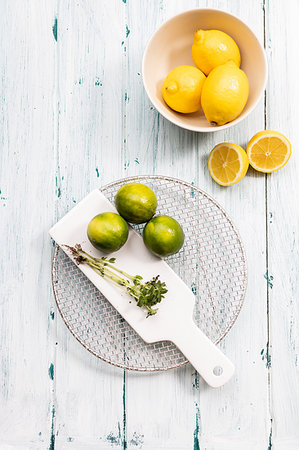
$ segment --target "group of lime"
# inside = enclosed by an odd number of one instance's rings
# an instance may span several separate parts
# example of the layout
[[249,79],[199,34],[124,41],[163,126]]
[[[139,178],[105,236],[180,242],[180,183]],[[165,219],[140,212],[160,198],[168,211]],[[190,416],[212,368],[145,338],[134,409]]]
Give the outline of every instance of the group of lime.
[[240,68],[241,60],[240,51],[234,39],[227,34],[219,30],[198,30],[195,34],[192,49],[192,58],[196,67],[188,65],[182,65],[177,67],[168,74],[163,83],[162,94],[167,105],[174,110],[181,113],[192,113],[198,111],[202,108],[207,120],[214,125],[222,125],[233,120],[240,115],[246,104],[249,92],[249,85],[247,76]]
[[127,183],[120,188],[116,194],[114,199],[116,208],[119,214],[112,212],[106,212],[96,215],[89,223],[87,229],[87,235],[92,245],[97,249],[105,253],[110,253],[118,250],[126,243],[129,233],[128,223],[135,224],[139,224],[146,223],[143,232],[143,241],[147,248],[155,255],[161,257],[166,257],[176,253],[180,250],[184,243],[184,233],[179,223],[172,217],[165,215],[154,216],[157,208],[157,198],[154,192],[146,185],[139,183]]

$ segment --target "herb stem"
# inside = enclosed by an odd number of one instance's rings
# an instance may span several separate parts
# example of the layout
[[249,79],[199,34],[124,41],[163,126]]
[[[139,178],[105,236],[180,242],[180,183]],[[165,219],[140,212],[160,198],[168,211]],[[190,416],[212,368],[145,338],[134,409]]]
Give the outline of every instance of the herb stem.
[[86,252],[82,248],[78,243],[75,247],[65,246],[72,254],[77,264],[84,263],[88,265],[98,274],[133,297],[137,301],[137,306],[146,308],[147,312],[147,317],[156,314],[157,310],[152,308],[155,304],[160,303],[167,291],[165,283],[159,280],[159,275],[150,280],[145,283],[140,275],[133,276],[114,266],[115,258],[106,259],[108,257],[96,258]]

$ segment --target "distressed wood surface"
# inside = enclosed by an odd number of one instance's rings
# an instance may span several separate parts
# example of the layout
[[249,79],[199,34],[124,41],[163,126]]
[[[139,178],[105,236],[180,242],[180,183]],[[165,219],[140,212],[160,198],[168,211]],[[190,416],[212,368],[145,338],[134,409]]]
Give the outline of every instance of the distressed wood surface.
[[[297,0],[289,0],[287,9],[281,0],[241,2],[237,0],[159,0],[144,2],[136,0],[38,0],[3,0],[0,5],[2,47],[0,56],[1,78],[0,229],[1,260],[0,333],[0,450],[110,449],[181,450],[294,450],[299,448],[299,385],[298,354],[299,348],[298,269],[298,161],[297,152],[298,130],[299,70],[296,36],[299,7]],[[52,292],[50,274],[53,247],[47,233],[50,226],[91,190],[118,178],[141,174],[161,174],[173,176],[193,183],[209,193],[225,208],[239,229],[247,253],[249,278],[245,303],[237,322],[220,346],[236,364],[236,374],[231,382],[216,391],[208,388],[190,366],[160,374],[137,374],[109,366],[88,353],[70,334],[57,312]],[[265,98],[251,115],[236,127],[211,134],[198,134],[177,128],[160,116],[150,103],[144,91],[141,76],[141,59],[147,41],[157,27],[174,14],[196,7],[215,7],[235,14],[247,23],[265,45],[269,66],[269,78]],[[280,173],[264,176],[251,170],[241,184],[225,189],[215,184],[208,175],[207,160],[211,148],[218,142],[229,141],[245,146],[251,136],[265,127],[282,131],[293,143],[293,155],[287,166]]]

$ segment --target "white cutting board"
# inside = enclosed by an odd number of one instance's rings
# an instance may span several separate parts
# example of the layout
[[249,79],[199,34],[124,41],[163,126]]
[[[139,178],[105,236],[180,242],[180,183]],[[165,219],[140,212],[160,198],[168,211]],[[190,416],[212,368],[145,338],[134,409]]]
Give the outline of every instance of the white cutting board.
[[[192,319],[195,300],[193,293],[188,287],[163,260],[151,254],[144,244],[141,236],[130,227],[128,240],[122,248],[108,257],[116,257],[116,266],[133,275],[141,275],[146,282],[158,274],[165,283],[168,291],[161,303],[157,305],[158,311],[156,315],[146,318],[146,311],[136,305],[135,301],[131,296],[105,280],[90,267],[84,264],[78,266],[82,271],[103,294],[135,331],[148,343],[165,340],[172,341],[181,351],[211,387],[219,387],[230,379],[234,371],[234,366],[226,356],[213,344],[195,324]],[[76,244],[81,244],[83,249],[98,258],[104,255],[93,247],[88,240],[86,232],[89,221],[96,215],[103,212],[117,212],[115,208],[99,190],[94,190],[61,219],[57,224],[52,227],[49,233],[59,246],[72,258],[64,245],[74,246]]]

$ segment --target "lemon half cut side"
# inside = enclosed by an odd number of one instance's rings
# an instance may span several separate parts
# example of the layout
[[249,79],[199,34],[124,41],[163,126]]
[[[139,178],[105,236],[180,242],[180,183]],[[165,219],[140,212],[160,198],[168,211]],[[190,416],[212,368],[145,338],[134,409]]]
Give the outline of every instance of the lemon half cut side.
[[209,156],[208,167],[210,174],[217,183],[223,186],[230,186],[239,182],[245,175],[248,169],[249,164],[248,157],[244,149],[238,145],[231,143],[220,143],[213,148]]
[[265,173],[270,173],[281,169],[288,161],[291,155],[291,145],[287,138],[282,134],[276,131],[269,130],[265,130],[254,135],[249,142],[246,149],[250,165],[256,170]]

